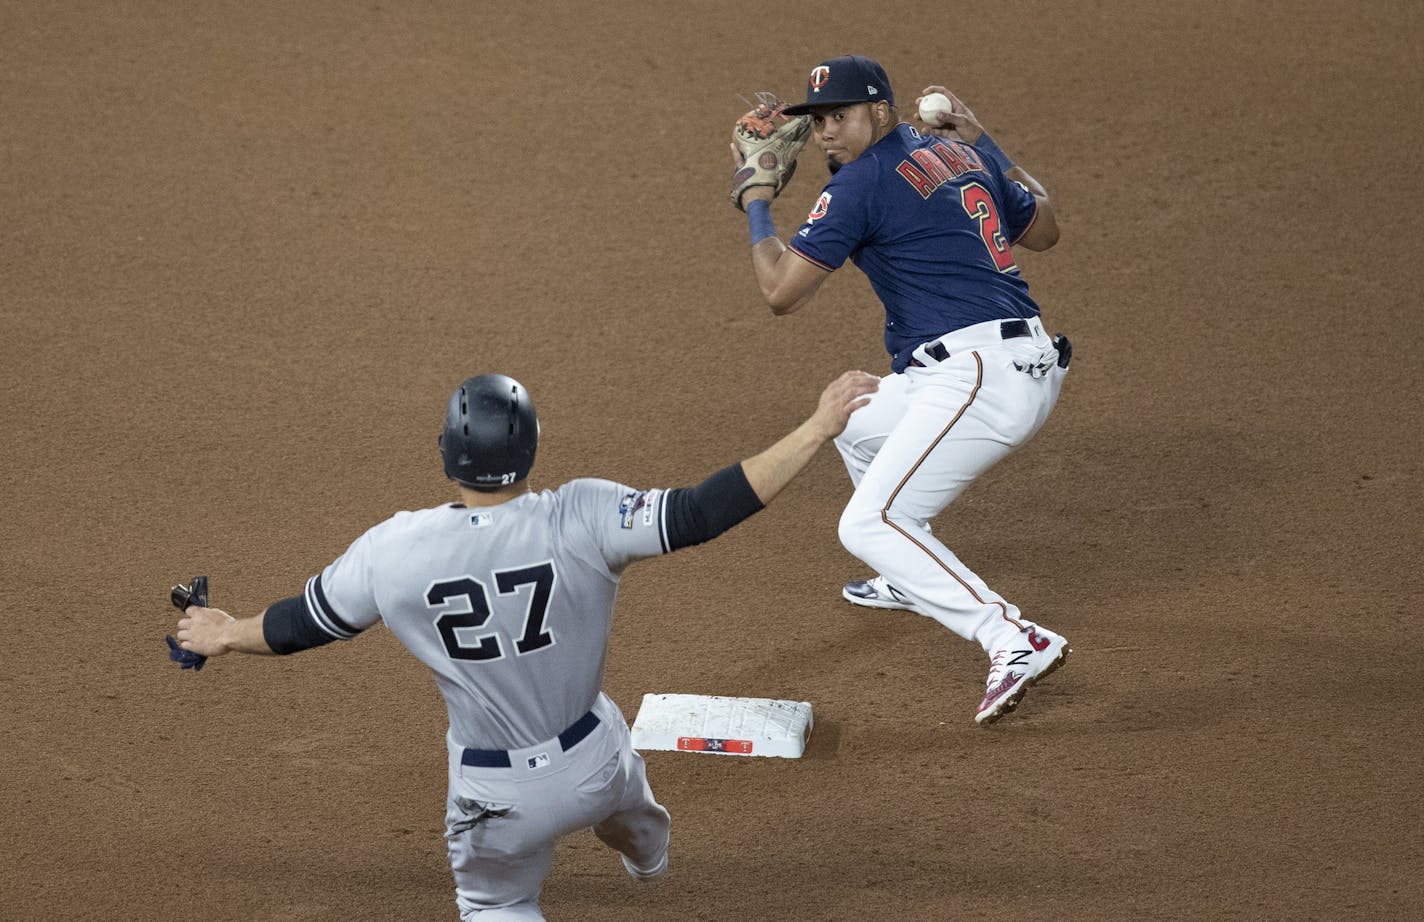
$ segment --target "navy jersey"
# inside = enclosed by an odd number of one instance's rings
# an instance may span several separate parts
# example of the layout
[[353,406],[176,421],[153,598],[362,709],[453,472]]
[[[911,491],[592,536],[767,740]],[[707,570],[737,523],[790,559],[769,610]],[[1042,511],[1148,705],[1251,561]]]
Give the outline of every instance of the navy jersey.
[[1015,263],[1010,245],[1031,227],[1037,211],[1036,199],[1024,186],[1005,177],[999,166],[969,145],[917,132],[904,122],[834,175],[789,246],[801,256],[829,271],[840,267],[848,257],[865,272],[886,310],[885,343],[895,372],[904,370],[916,346],[959,328],[995,319],[1036,317],[1039,312]]

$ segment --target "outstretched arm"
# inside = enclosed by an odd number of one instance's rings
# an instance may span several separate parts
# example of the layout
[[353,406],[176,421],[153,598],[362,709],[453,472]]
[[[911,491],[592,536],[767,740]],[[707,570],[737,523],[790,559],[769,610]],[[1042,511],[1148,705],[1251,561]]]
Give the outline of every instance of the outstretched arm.
[[714,538],[763,508],[802,470],[824,442],[843,431],[851,413],[868,402],[868,395],[878,388],[879,378],[861,371],[847,371],[823,391],[815,413],[789,434],[761,453],[716,472],[696,487],[671,490],[666,499],[669,549],[673,550],[698,544]]
[[798,427],[766,450],[742,462],[742,467],[748,481],[762,503],[769,503],[805,466],[824,443],[838,435],[846,428],[850,414],[868,402],[868,395],[878,388],[879,378],[862,371],[847,371],[829,385],[822,393],[816,411]]
[[[176,639],[182,649],[208,657],[234,652],[261,655],[285,655],[324,645],[337,639],[335,634],[321,628],[307,604],[305,596],[295,596],[272,604],[256,617],[237,619],[219,609],[189,605],[179,623]],[[360,629],[347,625],[354,633]]]
[[219,656],[231,652],[265,655],[277,655],[266,642],[263,627],[266,611],[255,617],[236,619],[223,610],[197,606],[189,606],[178,623],[176,639],[182,649],[208,657]]

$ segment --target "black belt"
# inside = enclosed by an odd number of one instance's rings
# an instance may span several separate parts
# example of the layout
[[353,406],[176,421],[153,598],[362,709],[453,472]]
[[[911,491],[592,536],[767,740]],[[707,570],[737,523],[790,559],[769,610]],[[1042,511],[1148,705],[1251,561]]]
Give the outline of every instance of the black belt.
[[[1001,338],[1006,340],[1031,335],[1031,331],[1028,321],[1024,319],[1004,320],[1000,325]],[[937,362],[942,362],[948,359],[950,355],[946,347],[940,342],[935,342],[926,348],[926,353]],[[917,367],[924,367],[922,363],[913,357],[908,364]]]
[[[462,753],[461,760],[462,765],[474,767],[501,768],[510,768],[512,764],[508,751],[465,748]],[[588,736],[600,723],[598,716],[591,710],[563,732],[558,735],[557,739],[564,751],[568,751]]]

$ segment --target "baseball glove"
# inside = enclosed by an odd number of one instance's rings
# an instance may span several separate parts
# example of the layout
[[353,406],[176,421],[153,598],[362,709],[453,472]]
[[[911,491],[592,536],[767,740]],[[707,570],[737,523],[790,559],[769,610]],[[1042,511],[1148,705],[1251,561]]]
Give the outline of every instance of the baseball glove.
[[777,196],[795,173],[797,156],[810,138],[811,116],[786,117],[782,112],[788,104],[769,92],[757,92],[755,106],[738,119],[733,130],[733,145],[741,161],[733,174],[730,195],[732,203],[740,210],[745,210],[741,198],[747,189],[758,186],[770,186]]
[[[187,584],[179,584],[172,587],[170,597],[172,604],[182,612],[190,606],[208,607],[208,576],[196,576]],[[171,635],[166,635],[165,640],[169,649],[169,659],[179,663],[182,669],[201,670],[207,661],[207,657],[182,648]]]

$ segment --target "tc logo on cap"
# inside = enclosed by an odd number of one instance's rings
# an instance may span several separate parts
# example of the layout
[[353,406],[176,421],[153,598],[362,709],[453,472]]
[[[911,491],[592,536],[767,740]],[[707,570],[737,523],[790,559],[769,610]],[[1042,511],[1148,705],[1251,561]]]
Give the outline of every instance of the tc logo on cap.
[[829,78],[829,67],[823,65],[815,67],[810,75],[809,82],[813,89],[813,92],[819,92],[821,88],[826,84]]

